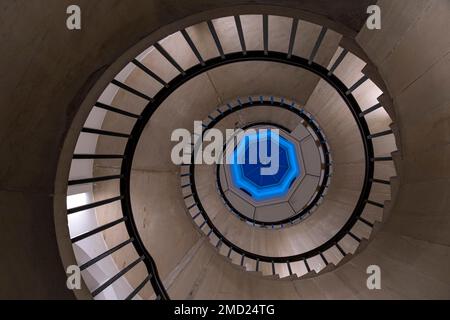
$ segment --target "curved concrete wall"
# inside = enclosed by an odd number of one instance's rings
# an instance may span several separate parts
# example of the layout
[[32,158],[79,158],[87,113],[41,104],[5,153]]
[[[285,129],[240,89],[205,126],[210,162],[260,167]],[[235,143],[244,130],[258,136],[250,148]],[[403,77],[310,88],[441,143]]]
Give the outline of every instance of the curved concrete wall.
[[[0,208],[4,212],[0,235],[0,245],[5,257],[0,267],[0,298],[73,298],[74,294],[65,288],[64,269],[60,254],[65,262],[74,261],[71,247],[57,246],[56,237],[68,240],[68,230],[55,230],[53,212],[58,211],[57,224],[64,225],[66,181],[71,157],[79,130],[93,104],[109,81],[124,65],[127,58],[119,58],[129,48],[149,34],[154,34],[154,40],[178,29],[173,23],[179,19],[196,14],[183,22],[188,25],[210,15],[219,16],[239,11],[231,5],[246,4],[251,1],[192,1],[182,7],[175,1],[142,1],[130,8],[124,3],[111,5],[109,1],[80,1],[84,12],[105,11],[109,15],[84,14],[82,32],[69,32],[65,27],[65,11],[70,1],[45,2],[45,6],[37,2],[4,4],[0,25],[4,47],[0,60],[3,72],[0,80],[2,113],[0,139],[7,152],[2,154],[0,180]],[[449,179],[448,125],[449,47],[448,36],[438,37],[443,27],[448,29],[448,1],[404,1],[380,1],[387,13],[382,31],[373,34],[364,30],[358,35],[358,41],[377,66],[394,98],[397,121],[401,132],[402,160],[399,166],[402,178],[397,203],[385,228],[364,252],[343,267],[320,278],[287,283],[264,280],[263,287],[253,284],[252,277],[244,278],[242,271],[219,261],[220,256],[210,259],[211,271],[209,277],[220,275],[220,284],[215,287],[215,297],[232,298],[256,298],[269,291],[278,292],[271,297],[327,297],[356,298],[379,297],[388,298],[449,297],[448,201]],[[312,1],[283,1],[291,13],[305,16],[320,24],[332,26],[346,36],[353,37],[363,24],[365,9],[370,1],[346,1],[331,5]],[[365,266],[370,263],[379,264],[386,272],[383,280],[386,285],[382,292],[368,292],[365,286]],[[197,294],[188,294],[189,282],[179,282],[179,290],[174,286],[168,291],[177,297],[211,297],[212,289],[205,287],[210,281],[200,275],[194,281]],[[131,57],[146,47],[146,42],[131,50]],[[267,9],[270,14],[284,11],[280,6]],[[94,88],[85,100],[84,109],[79,106],[90,88]],[[244,6],[238,9],[250,12],[253,8]],[[64,163],[57,172],[58,159]],[[418,125],[430,131],[417,130]],[[191,265],[187,261],[185,271]]]

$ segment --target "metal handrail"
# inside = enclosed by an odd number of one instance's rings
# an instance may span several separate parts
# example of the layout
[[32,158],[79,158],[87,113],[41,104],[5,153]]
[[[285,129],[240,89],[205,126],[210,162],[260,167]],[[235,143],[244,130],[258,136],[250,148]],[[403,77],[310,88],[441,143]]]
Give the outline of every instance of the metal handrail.
[[[298,22],[297,18],[293,19],[288,53],[268,51],[267,16],[263,16],[264,30],[264,50],[252,51],[247,50],[240,17],[234,16],[242,51],[225,54],[212,21],[206,21],[217,48],[219,56],[205,61],[185,30],[180,31],[193,51],[199,63],[185,71],[168,52],[158,42],[153,45],[180,73],[173,79],[168,84],[136,59],[132,61],[135,65],[164,86],[153,98],[115,79],[110,82],[116,86],[149,101],[141,114],[135,114],[98,102],[95,106],[111,112],[137,119],[130,134],[125,134],[85,128],[86,133],[109,135],[127,139],[124,154],[75,154],[73,159],[122,159],[120,175],[116,175],[96,178],[73,180],[69,185],[116,179],[120,180],[120,198],[123,217],[72,239],[75,242],[105,230],[119,223],[124,223],[131,238],[122,245],[131,243],[140,257],[99,289],[104,289],[115,280],[141,261],[145,263],[149,275],[143,281],[126,299],[130,299],[136,295],[147,282],[151,283],[158,299],[170,299],[159,276],[156,264],[140,237],[135,223],[131,204],[130,181],[133,158],[141,135],[148,121],[159,106],[176,90],[189,80],[205,72],[224,65],[246,61],[265,61],[281,63],[305,69],[317,75],[335,89],[348,106],[358,126],[364,146],[365,164],[364,184],[355,209],[345,225],[329,241],[314,249],[298,255],[286,257],[268,257],[248,252],[234,245],[216,229],[203,208],[195,189],[194,169],[188,176],[191,180],[189,185],[193,192],[184,198],[193,198],[199,209],[197,215],[202,215],[205,221],[202,226],[207,224],[218,239],[217,248],[224,244],[229,247],[229,256],[233,250],[241,255],[241,265],[247,258],[257,260],[257,270],[261,261],[270,263],[274,272],[274,263],[287,263],[290,273],[292,273],[290,262],[303,261],[308,271],[311,271],[306,259],[319,255],[326,261],[323,252],[335,245],[344,257],[346,253],[338,243],[346,235],[355,235],[350,231],[357,221],[369,222],[360,217],[366,204],[382,207],[383,205],[369,200],[372,183],[386,183],[373,177],[375,161],[391,161],[392,157],[376,157],[373,150],[372,139],[392,132],[381,132],[372,136],[364,117],[382,105],[377,105],[363,112],[351,92],[368,79],[364,77],[348,89],[333,73],[345,57],[348,51],[344,50],[329,70],[314,62],[315,56],[327,31],[324,27],[308,60],[294,55],[293,50]],[[95,261],[85,263],[84,266],[95,263],[120,247],[116,246],[97,257]],[[104,200],[86,207],[92,208],[106,203]],[[270,105],[275,103],[271,98]],[[330,152],[324,152],[325,157]],[[229,106],[229,110],[236,109]]]

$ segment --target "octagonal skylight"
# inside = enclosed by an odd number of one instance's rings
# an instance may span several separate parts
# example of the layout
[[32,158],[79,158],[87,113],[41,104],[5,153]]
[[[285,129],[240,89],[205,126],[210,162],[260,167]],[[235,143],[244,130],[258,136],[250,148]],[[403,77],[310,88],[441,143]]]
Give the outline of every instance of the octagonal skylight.
[[[265,201],[285,196],[289,191],[291,185],[300,174],[301,169],[298,161],[295,147],[293,143],[271,130],[261,130],[254,133],[246,134],[232,153],[234,160],[231,165],[231,171],[232,183],[239,189],[245,192],[256,201]],[[267,152],[264,151],[260,152],[262,148],[266,148]],[[278,153],[278,162],[274,159]],[[268,158],[263,157],[266,153]]]

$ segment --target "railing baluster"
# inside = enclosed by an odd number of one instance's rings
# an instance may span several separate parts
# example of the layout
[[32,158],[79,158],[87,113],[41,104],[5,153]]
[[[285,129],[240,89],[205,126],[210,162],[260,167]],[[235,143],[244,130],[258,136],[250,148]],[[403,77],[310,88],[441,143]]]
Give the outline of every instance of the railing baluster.
[[335,243],[335,245],[338,249],[344,258],[346,255],[346,253],[343,249],[339,244],[340,243]]
[[196,206],[196,203],[194,203],[188,207],[186,208],[189,210]]
[[372,182],[381,184],[390,185],[390,181],[386,180],[378,179],[371,179]]
[[201,55],[188,33],[185,29],[182,29],[181,32],[184,38],[190,47],[192,51],[197,58],[201,65],[204,66],[205,64],[204,60]]
[[139,61],[136,59],[134,59],[132,60],[133,64],[134,64],[144,72],[152,78],[154,79],[165,87],[167,88],[168,86],[168,84],[160,77],[143,64]]
[[366,203],[370,204],[377,207],[384,208],[384,205],[380,203],[369,200],[367,200]]
[[149,101],[153,101],[153,98],[152,98],[145,94],[123,83],[115,79],[114,79],[110,82],[113,84],[124,90],[129,92],[137,96]]
[[232,247],[230,247],[227,255],[227,258],[230,258],[232,250]]
[[326,267],[329,263],[328,261],[322,252],[319,253],[319,254],[325,264]]
[[372,158],[372,161],[391,161],[394,159],[391,157],[376,157]]
[[128,272],[135,266],[139,263],[144,260],[144,256],[141,256],[126,267],[120,271],[118,273],[94,290],[93,289],[92,296],[94,297],[96,296],[103,291],[117,280],[127,273]]
[[125,155],[115,154],[74,154],[73,157],[73,159],[85,160],[88,159],[124,159],[125,157]]
[[368,114],[375,111],[383,106],[382,105],[381,103],[380,103],[378,103],[373,106],[360,113],[360,117],[363,117]]
[[361,242],[361,239],[353,233],[350,231],[348,233],[352,238],[358,242]]
[[247,53],[245,41],[243,32],[242,25],[240,18],[240,16],[236,15],[238,16],[234,16],[236,26],[238,33],[239,38],[243,54],[246,55]]
[[373,134],[369,135],[368,138],[371,139],[384,136],[391,134],[393,134],[393,132],[390,128],[390,130],[387,130]]
[[93,235],[108,229],[114,226],[127,220],[126,216],[121,218],[116,220],[96,228],[92,230],[75,237],[70,240],[72,241],[70,242],[75,243]]
[[132,135],[128,134],[116,132],[104,130],[92,128],[83,127],[81,131],[82,132],[86,133],[102,135],[109,136],[119,137],[126,138],[130,138],[131,136]]
[[131,238],[110,249],[92,259],[83,264],[79,267],[81,269],[79,270],[84,270],[93,265],[99,261],[112,254],[133,241],[134,241],[134,238]]
[[343,49],[342,51],[332,66],[328,73],[328,76],[332,75],[334,72],[338,67],[344,59],[348,51],[347,49]]
[[293,275],[293,274],[291,266],[289,261],[287,261],[287,265],[290,277],[291,276]]
[[322,27],[321,31],[313,49],[310,56],[308,63],[310,65],[312,64],[316,56],[318,51],[327,31],[327,29],[326,27]]
[[132,300],[139,292],[150,280],[152,277],[152,275],[148,275],[130,294],[124,299],[127,300]]
[[303,261],[307,270],[308,273],[311,272],[310,266],[309,265],[306,259],[303,259]]
[[364,218],[360,216],[358,219],[365,224],[372,228],[373,228],[374,224],[370,222]]
[[140,115],[139,115],[125,111],[121,109],[104,104],[100,102],[96,102],[95,105],[96,107],[109,111],[119,114],[129,117],[134,118],[140,118]]
[[199,212],[195,214],[192,218],[194,221],[201,213],[201,211],[199,211]]
[[172,57],[159,43],[155,43],[153,46],[165,57],[167,61],[168,61],[183,75],[185,75],[186,74],[184,70]]
[[268,15],[264,14],[263,17],[263,40],[264,54],[267,55],[268,55],[268,43],[269,39],[268,24]]
[[84,205],[72,208],[67,210],[67,214],[71,214],[82,211],[94,208],[108,204],[114,202],[118,201],[124,198],[124,196],[120,195],[122,196],[119,196],[103,200]]
[[221,44],[213,23],[211,20],[208,20],[207,23],[209,30],[212,36],[215,43],[217,49],[222,59],[225,59],[225,55]]
[[180,174],[180,178],[181,177],[191,176],[191,173],[187,173],[183,174]]
[[295,42],[298,25],[299,20],[297,18],[293,18],[290,36],[288,51],[287,57],[289,60],[292,56],[294,46]]
[[99,182],[104,181],[119,179],[121,179],[125,176],[121,175],[111,175],[107,176],[103,176],[90,178],[83,179],[69,180],[68,183],[69,186],[84,184]]
[[347,90],[346,95],[348,95],[350,94],[363,84],[365,82],[369,79],[367,75],[364,75],[353,85]]

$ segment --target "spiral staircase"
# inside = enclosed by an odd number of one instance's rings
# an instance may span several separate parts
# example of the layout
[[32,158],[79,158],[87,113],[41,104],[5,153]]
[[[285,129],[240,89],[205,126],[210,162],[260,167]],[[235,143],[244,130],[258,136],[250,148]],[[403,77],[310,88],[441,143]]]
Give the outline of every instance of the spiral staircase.
[[[73,140],[65,150],[71,151],[63,183],[66,219],[56,218],[56,227],[68,230],[71,245],[58,238],[63,263],[77,261],[89,297],[96,299],[205,299],[392,298],[420,296],[421,287],[433,286],[439,297],[449,297],[450,285],[443,269],[448,265],[448,247],[442,237],[428,242],[416,234],[396,233],[406,218],[396,212],[410,199],[404,188],[419,197],[420,191],[409,186],[416,167],[403,157],[403,116],[398,123],[397,99],[402,99],[400,86],[380,64],[380,57],[402,49],[400,40],[388,42],[392,52],[376,47],[388,33],[375,34],[363,26],[353,36],[360,46],[342,28],[319,22],[314,15],[280,12],[276,8],[263,6],[201,16],[185,22],[170,32],[158,31],[154,39],[139,49],[139,54],[120,58],[122,69],[108,75],[108,83],[90,93],[97,101],[78,116],[82,126],[73,129]],[[202,136],[212,129],[276,128],[300,150],[302,177],[290,183],[286,198],[262,203],[255,200],[247,190],[234,189],[226,164],[194,164],[195,143],[191,145],[191,162],[177,165],[171,161],[171,151],[176,142],[169,140],[174,129],[183,128],[192,132],[194,121],[202,121]],[[432,31],[431,13],[440,12],[436,21],[443,22],[448,5],[414,1],[414,7],[425,17],[410,23],[408,32],[426,24]],[[382,265],[388,284],[382,291],[364,291],[367,276],[366,269],[371,264]],[[408,276],[418,276],[419,285],[400,292],[395,289],[395,276],[402,267]],[[418,256],[429,263],[435,254],[443,260],[443,265],[420,268],[426,262],[412,257],[416,246]],[[379,1],[388,12],[401,12],[406,4]],[[386,14],[385,30],[397,31],[395,15]],[[448,69],[448,41],[444,42],[442,69]],[[410,21],[414,13],[407,11],[402,22]],[[395,61],[387,60],[387,66],[396,72]],[[448,95],[442,94],[435,100],[447,101]],[[411,105],[414,98],[404,98]],[[403,261],[395,259],[398,252]]]
[[[97,137],[95,152],[80,147],[75,150],[72,166],[74,173],[81,162],[91,161],[94,169],[94,177],[79,176],[69,180],[69,187],[93,183],[93,202],[67,209],[71,217],[95,208],[99,226],[71,237],[73,244],[86,253],[95,237],[103,233],[107,250],[87,261],[80,258],[80,268],[88,272],[109,255],[122,268],[110,278],[91,287],[93,297],[97,296],[122,277],[133,289],[126,298],[134,298],[150,281],[156,298],[169,298],[150,253],[154,244],[146,240],[146,223],[152,223],[153,216],[165,213],[151,211],[147,221],[141,222],[141,212],[146,210],[135,195],[152,197],[150,188],[133,189],[133,169],[143,167],[149,170],[174,170],[169,158],[171,145],[168,140],[171,130],[187,127],[202,116],[204,133],[213,128],[250,128],[256,124],[269,123],[284,128],[291,134],[300,126],[307,132],[310,127],[316,134],[308,141],[322,146],[321,159],[310,160],[317,168],[317,184],[307,196],[307,201],[277,222],[246,221],[236,208],[230,209],[229,195],[219,192],[218,169],[212,165],[184,164],[178,170],[180,195],[185,205],[184,211],[191,217],[194,225],[220,254],[243,270],[273,278],[304,279],[320,275],[342,265],[366,247],[388,212],[396,181],[394,161],[391,154],[397,151],[394,134],[395,125],[379,99],[384,93],[365,73],[365,62],[342,45],[342,36],[324,27],[298,19],[263,14],[226,17],[207,21],[179,31],[161,40],[134,59],[110,84],[116,91],[112,100],[99,99],[81,132],[80,139],[88,140],[93,136]],[[200,87],[205,84],[205,73],[218,95],[216,104]],[[279,205],[264,209],[267,214],[280,217],[284,209]],[[93,122],[99,112],[104,112],[103,121]],[[236,100],[226,101],[221,98],[237,94]],[[304,180],[298,188],[305,189],[310,182]],[[162,206],[170,207],[170,203],[160,200]],[[238,77],[227,80],[228,76],[236,73]]]

